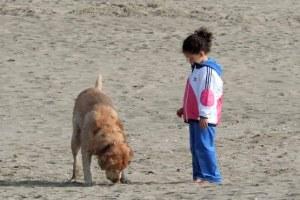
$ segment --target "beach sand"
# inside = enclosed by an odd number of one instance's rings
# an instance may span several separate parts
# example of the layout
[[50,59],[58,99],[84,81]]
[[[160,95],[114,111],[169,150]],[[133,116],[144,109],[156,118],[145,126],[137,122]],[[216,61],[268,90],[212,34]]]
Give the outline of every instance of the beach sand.
[[[0,199],[106,199],[138,200],[167,199],[236,199],[240,200],[285,199],[300,199],[300,135],[300,41],[300,3],[296,0],[241,1],[237,0],[215,1],[174,1],[168,0],[146,1],[134,0],[112,1],[80,0],[74,1],[0,0]],[[220,167],[224,181],[221,186],[200,187],[192,183],[191,169],[191,156],[189,150],[187,126],[175,114],[181,103],[184,87],[190,68],[181,52],[183,38],[201,26],[207,26],[215,35],[211,56],[216,58],[224,67],[224,98],[223,121],[219,128],[216,141]],[[129,141],[135,153],[134,159],[127,171],[131,184],[111,185],[94,161],[92,164],[94,187],[83,187],[81,183],[71,184],[66,181],[71,177],[72,159],[70,147],[72,111],[75,97],[84,89],[93,86],[99,72],[103,75],[105,92],[112,97],[125,126]]]

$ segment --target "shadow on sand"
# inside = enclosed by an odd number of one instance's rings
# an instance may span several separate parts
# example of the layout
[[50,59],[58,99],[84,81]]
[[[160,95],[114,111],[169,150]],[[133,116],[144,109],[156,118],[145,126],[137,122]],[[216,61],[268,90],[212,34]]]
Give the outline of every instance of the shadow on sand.
[[[23,180],[19,181],[13,180],[14,181],[6,180],[0,180],[0,187],[85,187],[84,183],[78,182],[68,182],[70,181],[62,182],[57,181],[37,180]],[[167,185],[186,184],[191,182],[189,181],[181,181],[161,182],[150,181],[148,182],[141,182],[131,181],[130,183],[122,184],[123,185]],[[93,186],[110,187],[114,185],[114,184],[109,183],[105,182],[106,183],[99,183],[93,184]]]

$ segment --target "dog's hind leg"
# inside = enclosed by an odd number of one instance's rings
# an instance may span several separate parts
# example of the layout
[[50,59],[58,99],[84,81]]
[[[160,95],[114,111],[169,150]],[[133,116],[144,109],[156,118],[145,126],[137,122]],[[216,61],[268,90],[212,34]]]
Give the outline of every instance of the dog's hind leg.
[[79,171],[78,168],[77,159],[77,155],[81,145],[80,136],[80,128],[75,125],[73,125],[73,133],[71,141],[71,146],[73,158],[73,173],[71,179],[71,181],[76,181],[76,179],[78,175]]

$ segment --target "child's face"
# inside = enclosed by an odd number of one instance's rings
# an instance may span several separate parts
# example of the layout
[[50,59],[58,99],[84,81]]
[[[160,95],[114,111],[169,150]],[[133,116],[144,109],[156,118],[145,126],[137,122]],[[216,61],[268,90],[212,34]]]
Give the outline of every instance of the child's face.
[[187,60],[190,64],[199,63],[200,63],[207,59],[207,58],[206,54],[202,51],[198,54],[185,53],[184,51],[184,54]]

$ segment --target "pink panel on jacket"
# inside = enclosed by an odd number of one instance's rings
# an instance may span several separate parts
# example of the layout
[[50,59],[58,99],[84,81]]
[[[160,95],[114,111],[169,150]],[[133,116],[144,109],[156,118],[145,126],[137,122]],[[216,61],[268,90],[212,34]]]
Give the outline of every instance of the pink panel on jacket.
[[204,89],[201,93],[201,97],[200,98],[201,104],[203,104],[205,106],[213,106],[214,102],[214,95],[212,90],[208,89]]
[[217,104],[217,123],[218,125],[221,121],[221,115],[222,109],[223,99],[223,95],[218,99]]
[[199,115],[198,106],[197,98],[194,92],[192,87],[188,81],[187,85],[186,92],[185,96],[186,94],[187,101],[183,102],[185,103],[184,106],[185,114],[189,115],[184,117],[186,120],[191,119],[198,119]]

